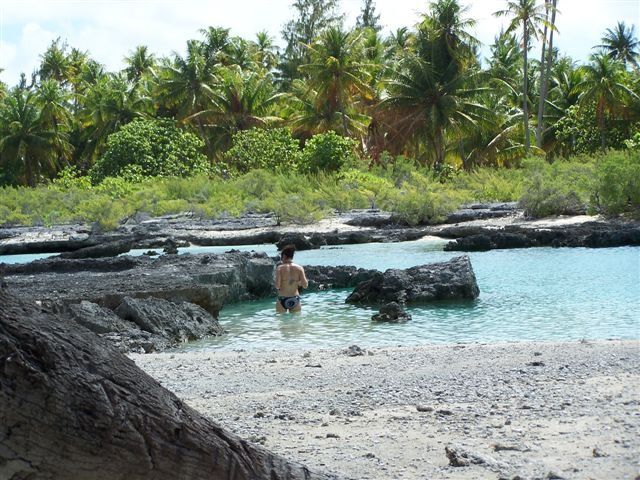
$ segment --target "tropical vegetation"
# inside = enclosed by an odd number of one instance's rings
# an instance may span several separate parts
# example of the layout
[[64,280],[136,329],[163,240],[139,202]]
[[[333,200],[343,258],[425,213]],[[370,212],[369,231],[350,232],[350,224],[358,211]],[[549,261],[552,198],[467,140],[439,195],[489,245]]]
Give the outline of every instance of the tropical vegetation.
[[[418,24],[383,35],[374,0],[365,0],[355,26],[349,28],[343,23],[338,0],[294,0],[294,17],[284,25],[282,51],[265,31],[250,39],[236,37],[223,27],[203,27],[181,52],[160,58],[142,44],[125,55],[122,71],[109,72],[87,53],[56,38],[41,56],[40,66],[29,80],[24,74],[13,87],[0,83],[0,224],[66,221],[99,221],[108,227],[141,209],[153,214],[190,210],[209,216],[256,211],[274,211],[280,220],[311,220],[333,209],[375,206],[392,210],[409,223],[437,221],[462,203],[474,200],[520,200],[530,215],[567,212],[582,208],[613,214],[638,211],[640,148],[640,45],[633,26],[620,22],[605,31],[588,62],[582,65],[560,53],[553,41],[560,6],[557,0],[508,0],[496,14],[508,20],[506,29],[496,36],[488,58],[480,58],[479,42],[469,33],[474,23],[458,0],[430,1]],[[531,58],[532,47],[541,46],[540,59]]]

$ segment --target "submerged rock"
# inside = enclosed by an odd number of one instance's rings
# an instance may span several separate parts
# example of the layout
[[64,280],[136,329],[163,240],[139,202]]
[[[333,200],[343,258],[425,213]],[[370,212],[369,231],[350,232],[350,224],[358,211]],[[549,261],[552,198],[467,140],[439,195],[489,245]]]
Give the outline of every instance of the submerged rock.
[[446,300],[476,299],[479,295],[479,290],[469,257],[467,255],[454,258],[446,262],[436,263],[412,267],[408,269],[390,269],[384,272],[375,272],[368,280],[361,282],[347,298],[345,302],[356,304],[378,304],[391,302],[402,303],[417,303]]
[[402,306],[395,302],[391,302],[387,304],[382,306],[378,314],[375,314],[371,317],[372,321],[383,322],[393,322],[397,323],[404,322],[411,320],[411,315],[406,312],[402,307]]

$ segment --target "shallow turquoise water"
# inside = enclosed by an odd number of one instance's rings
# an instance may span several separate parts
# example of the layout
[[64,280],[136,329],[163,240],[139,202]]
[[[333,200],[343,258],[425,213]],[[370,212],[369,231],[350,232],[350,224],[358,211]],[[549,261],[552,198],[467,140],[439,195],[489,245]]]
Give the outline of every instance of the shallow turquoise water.
[[[182,349],[242,349],[253,350],[345,347],[354,343],[364,347],[437,343],[549,340],[605,339],[609,338],[640,339],[640,246],[603,249],[567,248],[534,248],[470,253],[471,260],[481,292],[478,300],[471,302],[450,302],[408,308],[413,320],[403,324],[377,324],[369,319],[378,310],[347,305],[344,300],[351,290],[336,290],[303,294],[303,313],[299,315],[275,315],[272,299],[227,306],[221,312],[220,321],[229,334],[184,345]],[[447,260],[460,253],[442,251],[444,240],[421,241],[412,242],[337,246],[296,253],[296,261],[304,265],[351,265],[382,270]],[[179,250],[192,253],[220,253],[231,249],[265,251],[270,255],[276,255],[275,245],[251,245],[239,247],[193,247]],[[0,256],[0,262],[21,263],[49,255],[49,254]],[[146,250],[131,252],[139,255]]]
[[[536,248],[470,253],[471,260],[481,292],[479,299],[472,302],[451,302],[408,308],[413,320],[403,324],[377,324],[369,319],[376,310],[348,305],[343,302],[351,290],[337,290],[303,294],[303,313],[299,315],[275,315],[272,299],[227,306],[221,312],[220,322],[230,334],[185,345],[183,349],[245,349],[249,350],[345,347],[355,343],[362,347],[438,343],[549,340],[605,339],[609,338],[640,339],[640,247],[623,247],[604,249],[566,248]],[[443,241],[418,241],[396,244],[350,245],[298,252],[295,260],[302,264],[347,265],[376,269],[401,268],[449,259],[459,254],[442,251]],[[273,254],[276,250],[269,248],[268,253]],[[260,250],[259,246],[245,248]]]

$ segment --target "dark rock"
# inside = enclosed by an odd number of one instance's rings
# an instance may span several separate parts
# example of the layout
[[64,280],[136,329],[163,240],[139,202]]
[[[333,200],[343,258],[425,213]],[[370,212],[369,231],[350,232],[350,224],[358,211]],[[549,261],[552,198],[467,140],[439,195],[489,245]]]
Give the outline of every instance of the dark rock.
[[347,225],[365,227],[374,227],[379,228],[393,223],[392,214],[388,212],[381,212],[380,210],[372,209],[373,210],[355,211],[349,212],[350,218],[343,222],[347,224]]
[[295,246],[296,250],[308,250],[312,249],[319,248],[320,244],[314,244],[303,234],[284,234],[276,244],[276,246],[279,251],[287,245],[291,244]]
[[380,312],[378,314],[374,314],[371,318],[373,321],[384,322],[396,322],[396,323],[409,321],[412,317],[396,302],[391,302],[384,305],[380,308]]
[[342,352],[348,356],[361,356],[365,355],[365,353],[360,347],[356,345],[352,345]]
[[449,242],[444,249],[448,251],[472,251],[493,249],[524,248],[540,246],[567,247],[586,247],[595,248],[640,245],[640,222],[624,222],[613,221],[609,222],[590,222],[574,225],[566,225],[547,227],[543,228],[513,225],[498,229],[473,226],[456,226],[444,228],[437,234],[446,238],[456,238],[454,242]]
[[479,290],[474,273],[468,256],[460,256],[446,262],[417,266],[405,270],[395,269],[389,269],[383,273],[375,272],[370,279],[360,283],[346,299],[346,303],[367,304],[376,304],[394,302],[403,304],[428,302],[440,300],[450,300],[473,299],[478,298]]
[[516,202],[509,202],[505,203],[475,204],[466,206],[452,213],[447,216],[447,223],[454,223],[493,218],[499,218],[515,214],[518,207]]
[[[146,257],[120,257],[104,259],[47,259],[24,265],[7,265],[6,283],[21,297],[31,302],[38,301],[60,307],[57,312],[69,306],[77,320],[85,326],[116,343],[121,350],[129,348],[138,351],[161,350],[185,339],[216,333],[209,330],[212,316],[215,320],[223,304],[264,297],[272,294],[274,262],[264,254],[238,253],[218,255],[167,255],[154,259]],[[179,304],[186,302],[195,305],[167,320],[175,323],[152,326],[142,323],[148,332],[129,322],[120,325],[106,310],[116,310],[128,297],[134,301],[151,297]],[[188,329],[182,324],[185,314],[191,325]],[[201,313],[195,304],[208,312],[207,316],[201,318]],[[199,317],[204,321],[197,329]],[[81,301],[100,305],[94,307]]]
[[71,317],[79,324],[98,334],[127,331],[132,327],[126,322],[110,309],[104,308],[94,303],[86,301],[81,301],[80,303],[67,305]]
[[180,342],[198,339],[208,335],[220,335],[224,332],[217,320],[201,307],[187,302],[175,303],[166,300],[154,298],[134,299],[136,298],[125,297],[122,302],[115,310],[116,314],[122,318],[133,322],[143,330],[153,334],[161,335],[174,342]]
[[163,247],[163,252],[164,254],[173,255],[178,254],[178,244],[173,239],[169,238],[167,238],[164,243]]
[[82,248],[73,251],[60,254],[60,258],[67,259],[101,258],[104,257],[114,257],[130,251],[133,244],[132,240],[119,240],[121,241],[108,242]]
[[307,278],[309,282],[309,290],[321,290],[331,288],[345,288],[354,287],[359,283],[367,279],[376,271],[374,270],[362,269],[351,266],[316,266],[310,265],[304,267]]

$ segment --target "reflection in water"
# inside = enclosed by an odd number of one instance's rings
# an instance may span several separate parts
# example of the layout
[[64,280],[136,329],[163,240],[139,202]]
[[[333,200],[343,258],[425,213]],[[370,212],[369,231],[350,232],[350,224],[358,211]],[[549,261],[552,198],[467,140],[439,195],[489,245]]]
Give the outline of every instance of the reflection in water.
[[[640,247],[623,247],[606,249],[564,248],[560,249],[544,248],[477,252],[470,255],[481,293],[478,300],[471,302],[444,302],[407,308],[413,320],[402,324],[373,323],[370,318],[378,309],[348,305],[343,302],[351,290],[335,290],[302,294],[303,310],[301,315],[275,315],[272,299],[226,306],[221,313],[221,322],[229,335],[187,344],[185,349],[242,349],[341,348],[354,344],[364,347],[437,343],[512,341],[527,340],[568,340],[616,338],[640,339]],[[447,260],[458,254],[442,251],[442,243],[418,241],[398,244],[374,244],[346,246],[298,252],[295,259],[303,264],[353,265],[382,270]]]

